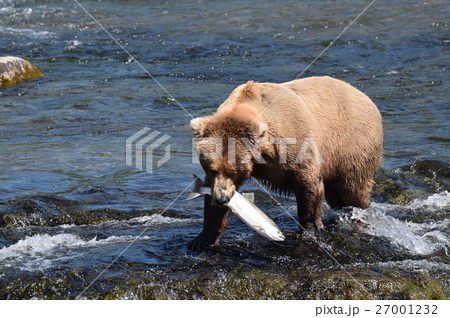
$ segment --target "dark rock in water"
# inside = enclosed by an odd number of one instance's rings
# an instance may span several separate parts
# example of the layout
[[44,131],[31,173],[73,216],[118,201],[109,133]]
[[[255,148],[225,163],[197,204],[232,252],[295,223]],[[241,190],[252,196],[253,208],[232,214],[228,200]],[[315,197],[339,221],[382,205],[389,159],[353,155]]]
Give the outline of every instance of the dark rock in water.
[[387,174],[385,171],[380,171],[375,179],[376,184],[373,190],[373,197],[380,199],[384,202],[391,204],[399,204],[403,205],[407,204],[412,201],[413,195],[404,181],[398,178],[395,180],[392,175]]
[[369,299],[388,300],[398,299],[405,300],[436,299],[446,299],[446,288],[426,273],[420,272],[413,274],[396,270],[388,270],[378,271],[370,269],[357,269],[349,271],[329,270],[312,273],[305,271],[295,270],[282,274],[255,269],[250,269],[244,266],[239,266],[233,269],[210,269],[206,272],[194,272],[187,275],[153,273],[153,275],[137,273],[133,278],[109,291],[103,297],[107,299],[172,299],[245,300],[288,299],[355,300]]
[[[83,225],[86,224],[99,224],[105,222],[119,220],[128,220],[133,218],[157,214],[161,214],[162,210],[140,210],[124,211],[110,208],[90,209],[85,209],[79,206],[83,202],[77,202],[53,196],[31,196],[5,202],[0,202],[0,228],[18,228],[28,226],[57,226],[67,224]],[[169,211],[164,211],[164,215],[183,218],[186,217],[175,211]]]
[[450,166],[448,163],[438,160],[419,160],[411,164],[409,168],[412,172],[431,178],[437,177],[446,178],[450,178]]
[[415,161],[410,165],[404,167],[404,171],[411,174],[413,178],[421,182],[420,186],[422,187],[425,186],[429,188],[429,192],[437,193],[450,190],[450,164],[444,161],[432,159],[426,159],[424,160],[419,160]]
[[449,163],[439,160],[424,159],[415,161],[394,171],[387,171],[380,169],[375,177],[376,185],[374,186],[372,196],[374,200],[392,204],[397,204],[404,205],[410,203],[414,198],[425,197],[432,193],[437,193],[450,190],[450,167]]
[[0,57],[0,86],[5,87],[20,83],[25,80],[29,80],[38,77],[42,77],[43,75],[36,66],[32,65],[29,61],[16,57],[9,56],[7,57]]

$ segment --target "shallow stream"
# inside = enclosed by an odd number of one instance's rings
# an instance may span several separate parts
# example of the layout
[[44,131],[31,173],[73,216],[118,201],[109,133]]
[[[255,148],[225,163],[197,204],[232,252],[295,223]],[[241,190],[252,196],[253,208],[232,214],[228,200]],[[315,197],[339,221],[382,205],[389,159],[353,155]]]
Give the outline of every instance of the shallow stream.
[[[448,134],[450,119],[450,8],[447,1],[400,0],[390,1],[358,1],[255,1],[76,1],[0,0],[0,54],[25,57],[40,69],[45,77],[16,86],[0,89],[0,299],[102,299],[106,298],[149,299],[441,299],[450,297],[450,139]],[[188,123],[192,117],[211,114],[235,87],[249,80],[264,82],[281,82],[312,75],[329,75],[349,82],[370,96],[383,114],[385,133],[385,156],[373,194],[373,205],[369,210],[349,209],[340,212],[326,208],[326,231],[313,242],[285,241],[252,243],[252,231],[236,217],[217,248],[196,253],[187,249],[187,244],[202,228],[202,200],[187,201],[193,174],[203,175],[201,167],[195,162]],[[290,198],[273,198],[255,183],[249,182],[243,190],[255,192],[256,203],[285,231],[295,230],[295,202]],[[126,140],[146,127],[168,140],[154,150],[154,161],[139,166],[135,157],[127,166]]]

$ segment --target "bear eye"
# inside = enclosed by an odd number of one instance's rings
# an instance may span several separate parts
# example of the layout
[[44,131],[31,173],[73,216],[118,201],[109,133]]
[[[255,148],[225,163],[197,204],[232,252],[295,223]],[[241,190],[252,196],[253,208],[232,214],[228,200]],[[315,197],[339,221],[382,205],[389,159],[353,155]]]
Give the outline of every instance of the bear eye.
[[236,172],[230,172],[229,175],[230,178],[234,178],[236,176]]
[[216,176],[218,173],[216,170],[212,169],[209,170],[209,171],[212,176]]

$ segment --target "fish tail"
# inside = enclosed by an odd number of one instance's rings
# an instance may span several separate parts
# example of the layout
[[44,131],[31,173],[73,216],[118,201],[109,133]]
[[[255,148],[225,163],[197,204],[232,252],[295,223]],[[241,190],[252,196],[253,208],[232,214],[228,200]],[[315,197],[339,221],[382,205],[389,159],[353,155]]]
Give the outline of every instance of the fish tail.
[[202,195],[201,191],[201,187],[204,186],[204,182],[197,176],[194,173],[194,182],[193,189],[189,196],[185,199],[187,200],[191,200],[198,197]]

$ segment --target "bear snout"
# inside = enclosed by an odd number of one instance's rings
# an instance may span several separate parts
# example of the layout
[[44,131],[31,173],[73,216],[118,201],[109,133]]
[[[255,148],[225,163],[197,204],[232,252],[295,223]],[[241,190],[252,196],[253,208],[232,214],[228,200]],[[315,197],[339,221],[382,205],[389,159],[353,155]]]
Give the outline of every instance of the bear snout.
[[213,194],[213,198],[215,203],[218,205],[223,205],[229,202],[234,193],[234,191],[229,191],[232,189],[222,188],[216,188]]
[[223,176],[223,174],[219,174],[217,177],[212,180],[212,202],[217,205],[223,205],[229,202],[234,194],[236,187],[234,183],[230,178]]
[[234,194],[234,186],[233,188],[229,188],[227,187],[223,188],[219,186],[214,189],[213,194],[213,201],[214,201],[216,205],[223,205],[229,202]]
[[227,196],[227,195],[223,195],[219,197],[216,197],[216,201],[215,199],[217,205],[224,205],[230,201],[231,199],[232,198]]

